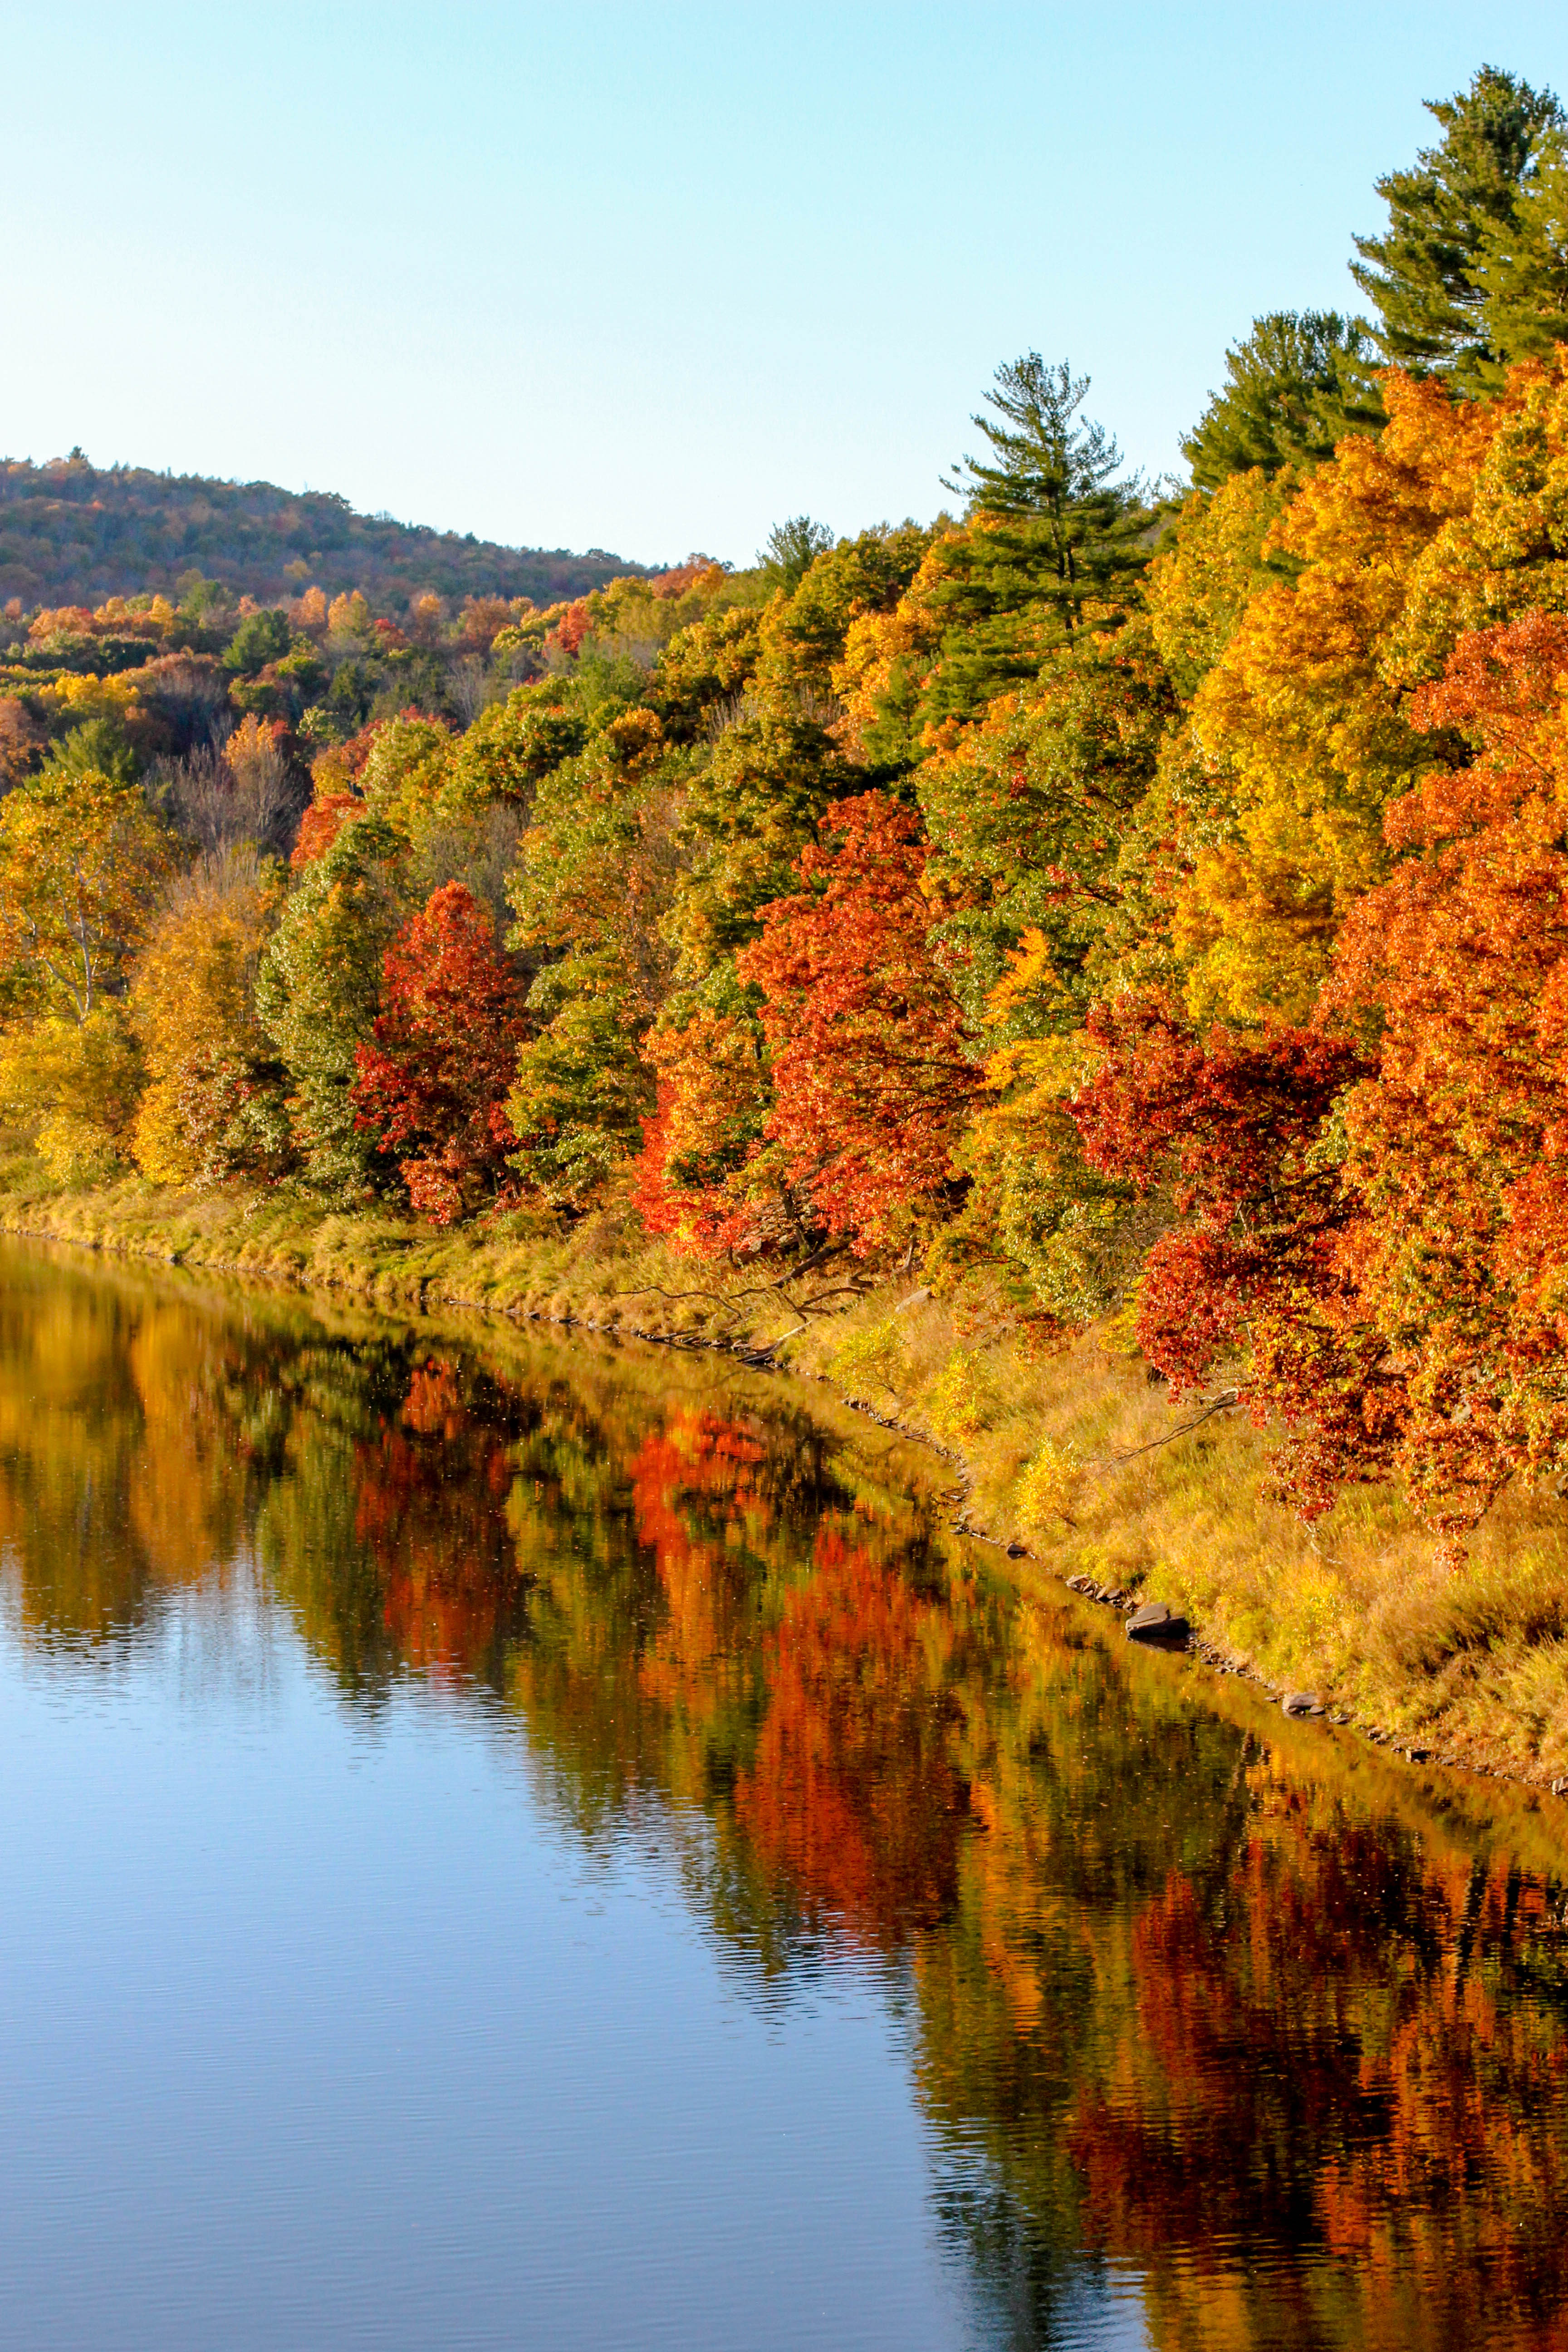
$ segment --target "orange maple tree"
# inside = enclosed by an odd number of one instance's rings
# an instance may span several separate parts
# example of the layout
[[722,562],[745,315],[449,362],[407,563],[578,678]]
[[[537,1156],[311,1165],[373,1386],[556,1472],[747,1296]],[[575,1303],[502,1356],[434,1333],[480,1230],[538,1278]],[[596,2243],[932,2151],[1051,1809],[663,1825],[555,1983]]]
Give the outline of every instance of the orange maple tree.
[[1444,676],[1414,697],[1415,723],[1458,738],[1470,756],[1435,771],[1387,812],[1386,834],[1402,860],[1387,882],[1352,910],[1319,1018],[1377,1032],[1377,1066],[1346,1099],[1347,1174],[1362,1210],[1344,1244],[1360,1313],[1399,1370],[1407,1393],[1401,1467],[1467,1518],[1477,1517],[1511,1473],[1552,1469],[1568,1444],[1568,619],[1538,611],[1461,638]]

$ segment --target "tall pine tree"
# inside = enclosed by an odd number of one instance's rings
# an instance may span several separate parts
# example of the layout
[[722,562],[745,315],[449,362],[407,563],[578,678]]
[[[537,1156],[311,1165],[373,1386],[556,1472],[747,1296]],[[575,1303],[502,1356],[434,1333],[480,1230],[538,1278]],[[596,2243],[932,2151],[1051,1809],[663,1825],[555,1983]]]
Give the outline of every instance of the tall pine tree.
[[1489,390],[1501,377],[1502,359],[1489,332],[1481,276],[1489,238],[1510,230],[1516,219],[1522,188],[1544,137],[1565,124],[1556,96],[1489,66],[1481,68],[1466,91],[1427,106],[1445,134],[1438,145],[1421,151],[1414,166],[1386,174],[1375,184],[1389,210],[1389,230],[1382,236],[1357,236],[1352,275],[1379,313],[1374,337],[1385,360],[1416,373],[1444,373],[1468,395]]
[[1543,135],[1535,162],[1521,184],[1512,218],[1488,228],[1479,272],[1485,331],[1490,349],[1503,363],[1542,356],[1556,342],[1568,342],[1568,135],[1554,128]]
[[1033,602],[1053,604],[1068,636],[1082,625],[1088,605],[1115,605],[1131,576],[1142,571],[1149,551],[1142,541],[1152,515],[1143,485],[1136,476],[1118,480],[1122,453],[1104,427],[1080,415],[1090,379],[1074,376],[1067,360],[1049,366],[1035,351],[996,371],[994,389],[984,396],[994,415],[976,414],[972,420],[991,445],[987,457],[965,457],[944,485],[965,498],[971,517],[997,526],[997,553],[1028,576]]

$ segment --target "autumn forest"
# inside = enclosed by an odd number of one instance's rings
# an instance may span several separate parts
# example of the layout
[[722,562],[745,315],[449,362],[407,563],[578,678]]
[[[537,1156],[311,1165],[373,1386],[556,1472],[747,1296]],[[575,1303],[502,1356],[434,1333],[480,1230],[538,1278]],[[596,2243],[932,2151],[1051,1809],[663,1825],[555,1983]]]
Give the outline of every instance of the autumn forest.
[[259,594],[218,554],[94,602],[6,603],[0,626],[0,1079],[12,1183],[290,1193],[336,1215],[380,1203],[440,1229],[625,1212],[692,1268],[901,1267],[942,1298],[983,1298],[1041,1347],[1113,1318],[1178,1398],[1222,1378],[1279,1438],[1281,1488],[1310,1517],[1355,1481],[1398,1481],[1447,1541],[1462,1539],[1510,1480],[1553,1480],[1568,1462],[1568,117],[1552,95],[1489,68],[1434,114],[1433,144],[1377,184],[1387,226],[1354,244],[1365,317],[1284,310],[1258,320],[1215,366],[1222,383],[1184,440],[1190,485],[1131,472],[1074,363],[1031,349],[1000,367],[944,471],[944,511],[840,538],[804,515],[780,523],[753,569],[692,561],[561,595],[478,567],[419,574],[417,547],[347,575],[304,561]]

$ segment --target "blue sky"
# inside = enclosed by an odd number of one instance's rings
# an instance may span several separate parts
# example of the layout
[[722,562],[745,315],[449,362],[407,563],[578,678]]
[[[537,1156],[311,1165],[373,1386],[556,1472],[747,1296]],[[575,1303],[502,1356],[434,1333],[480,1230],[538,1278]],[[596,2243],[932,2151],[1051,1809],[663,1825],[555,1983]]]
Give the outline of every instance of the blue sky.
[[40,459],[79,443],[91,457],[342,490],[357,507],[501,539],[675,560],[695,549],[745,562],[774,520],[805,509],[843,531],[942,504],[939,476],[974,437],[966,422],[999,362],[1034,346],[1092,375],[1090,403],[1137,465],[1164,470],[1222,370],[1224,348],[1265,308],[1349,305],[1350,234],[1382,225],[1374,176],[1411,158],[1432,127],[1421,108],[1490,61],[1568,93],[1568,11],[1559,5],[710,5],[363,6],[0,8],[6,324],[0,348],[0,448]]

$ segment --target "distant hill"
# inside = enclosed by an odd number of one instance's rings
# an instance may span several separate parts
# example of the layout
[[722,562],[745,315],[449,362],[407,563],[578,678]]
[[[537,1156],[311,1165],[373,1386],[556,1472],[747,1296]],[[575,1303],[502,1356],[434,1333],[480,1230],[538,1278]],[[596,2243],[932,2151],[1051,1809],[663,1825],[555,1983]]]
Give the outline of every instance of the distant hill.
[[45,465],[0,459],[0,602],[19,597],[24,606],[96,605],[106,598],[150,590],[177,591],[183,575],[198,572],[260,603],[273,603],[316,584],[331,594],[361,588],[374,610],[401,610],[415,593],[429,589],[445,597],[526,596],[540,604],[581,596],[619,576],[647,574],[652,569],[595,548],[584,554],[512,547],[357,512],[339,495],[121,467],[99,469],[77,452]]

